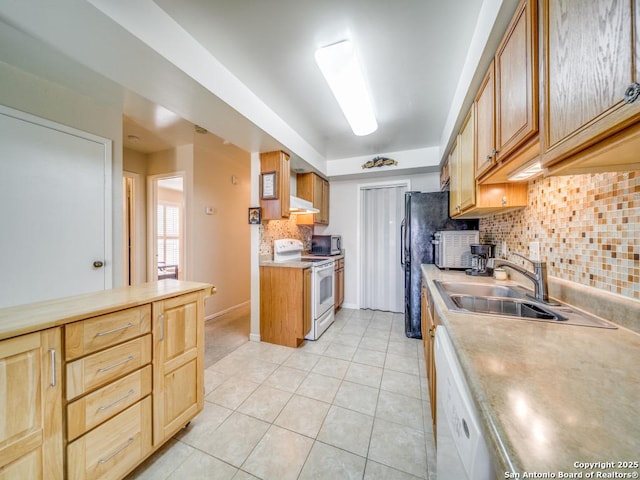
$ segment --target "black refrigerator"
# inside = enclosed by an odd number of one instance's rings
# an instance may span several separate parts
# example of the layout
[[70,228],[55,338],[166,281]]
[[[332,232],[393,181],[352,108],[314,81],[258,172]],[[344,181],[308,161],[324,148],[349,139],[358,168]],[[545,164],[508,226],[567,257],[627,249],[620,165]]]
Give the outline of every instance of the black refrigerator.
[[405,303],[405,332],[407,337],[414,338],[422,338],[420,325],[421,311],[421,304],[420,299],[422,274],[421,269],[421,264],[434,264],[434,257],[433,234],[440,230],[478,230],[478,220],[452,220],[449,215],[449,191],[427,193],[411,191],[405,193],[405,203],[404,218],[401,224],[401,261],[404,271]]

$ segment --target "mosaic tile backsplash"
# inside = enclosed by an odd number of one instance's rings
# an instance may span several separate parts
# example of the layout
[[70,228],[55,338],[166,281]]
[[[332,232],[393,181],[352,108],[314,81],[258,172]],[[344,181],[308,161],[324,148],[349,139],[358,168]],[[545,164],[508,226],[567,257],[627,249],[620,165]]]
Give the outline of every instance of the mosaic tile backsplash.
[[310,250],[311,246],[311,237],[313,234],[313,227],[306,225],[297,225],[294,214],[287,220],[271,220],[260,225],[260,255],[273,255],[273,242],[276,239],[291,238],[302,240],[305,250]]
[[640,171],[633,172],[591,174],[534,179],[528,185],[528,205],[525,209],[480,219],[481,242],[496,244],[496,256],[502,256],[501,248],[504,240],[507,250],[529,256],[529,242],[539,242],[541,259],[547,262],[549,275],[640,300]]

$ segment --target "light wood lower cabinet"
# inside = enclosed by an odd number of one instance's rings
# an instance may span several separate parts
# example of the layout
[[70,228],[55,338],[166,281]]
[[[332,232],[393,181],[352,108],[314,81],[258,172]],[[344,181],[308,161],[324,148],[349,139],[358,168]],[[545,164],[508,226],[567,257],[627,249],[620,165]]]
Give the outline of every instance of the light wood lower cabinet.
[[62,373],[61,328],[55,328],[0,341],[0,439],[0,479],[34,479],[45,478],[54,480],[63,478],[62,385]]
[[306,334],[310,331],[312,319],[311,290],[311,268],[295,268],[275,266],[260,266],[260,330],[261,340],[267,342],[295,348],[303,342]]
[[153,303],[154,333],[153,369],[154,383],[153,393],[154,401],[154,426],[153,442],[156,447],[173,435],[201,410],[204,404],[204,387],[202,373],[204,369],[204,325],[202,321],[204,309],[204,295],[196,293]]
[[67,447],[68,473],[69,479],[93,479],[116,480],[122,478],[144,458],[151,450],[151,431],[150,427],[152,411],[151,406],[151,399],[148,395],[142,400],[72,443]]
[[425,362],[425,367],[427,378],[434,438],[436,438],[437,415],[436,404],[436,384],[435,351],[434,347],[435,339],[435,333],[438,322],[434,313],[432,299],[428,288],[423,284],[421,290],[421,328],[423,343]]
[[[10,329],[0,340],[0,480],[31,479],[114,480],[123,478],[203,409],[204,401],[204,299],[213,292],[210,285],[187,282],[164,283],[159,282],[29,306],[0,310],[0,327],[8,322],[23,326],[26,318],[43,317],[32,333],[11,337]],[[48,314],[56,328],[49,328]]]

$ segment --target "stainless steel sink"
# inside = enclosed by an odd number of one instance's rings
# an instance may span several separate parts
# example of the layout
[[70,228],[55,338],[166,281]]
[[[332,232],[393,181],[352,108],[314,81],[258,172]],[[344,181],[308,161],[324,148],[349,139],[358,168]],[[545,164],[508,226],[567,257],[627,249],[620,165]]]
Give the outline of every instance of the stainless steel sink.
[[538,304],[521,299],[462,295],[449,295],[453,302],[460,308],[475,313],[521,317],[536,319],[540,319],[560,321],[566,321],[567,318],[548,309]]
[[483,284],[477,283],[471,283],[445,282],[435,281],[438,289],[448,295],[468,295],[476,297],[490,297],[513,298],[526,298],[527,290],[522,287],[514,285]]
[[488,315],[514,319],[531,320],[603,328],[617,328],[614,324],[575,309],[567,305],[560,304],[548,305],[537,301],[530,296],[530,291],[517,285],[505,285],[462,282],[442,282],[435,279],[434,283],[449,310],[468,314],[475,317],[479,317]]

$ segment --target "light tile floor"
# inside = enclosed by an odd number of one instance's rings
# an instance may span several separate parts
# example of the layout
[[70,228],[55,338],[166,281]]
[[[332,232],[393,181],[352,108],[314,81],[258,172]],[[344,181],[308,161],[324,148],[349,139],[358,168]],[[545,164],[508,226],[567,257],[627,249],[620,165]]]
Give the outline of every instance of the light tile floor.
[[203,412],[127,478],[160,480],[231,479],[299,480],[314,479],[400,479],[435,479],[435,452],[421,341],[405,337],[403,315],[372,311],[344,309],[337,313],[336,321],[318,341],[305,343],[297,349],[256,342],[246,342],[205,370],[206,399]]

